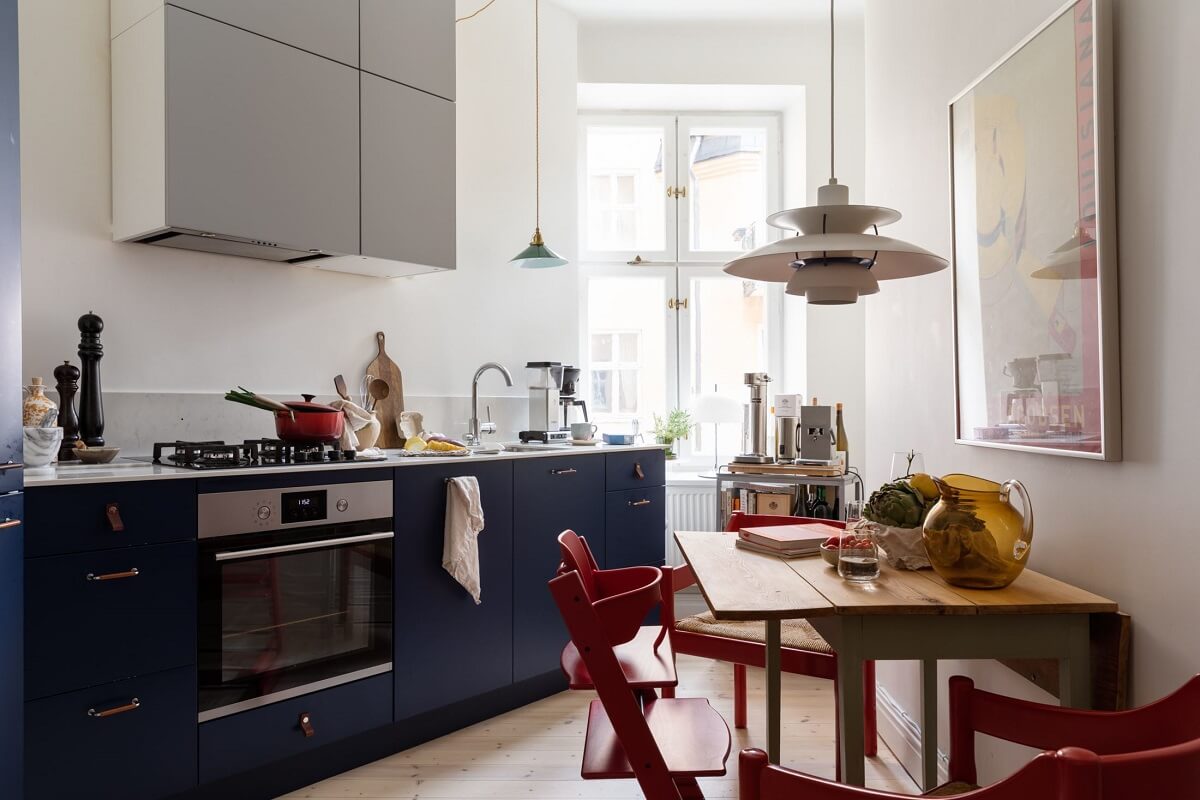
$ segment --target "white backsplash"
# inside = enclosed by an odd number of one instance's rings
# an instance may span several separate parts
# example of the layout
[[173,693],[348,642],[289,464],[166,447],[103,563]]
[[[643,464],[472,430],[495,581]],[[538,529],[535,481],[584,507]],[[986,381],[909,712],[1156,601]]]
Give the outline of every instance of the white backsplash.
[[[150,455],[154,442],[220,440],[231,442],[275,436],[273,418],[269,413],[227,401],[219,394],[104,392],[105,436],[106,444],[122,448],[122,455]],[[427,430],[459,438],[465,433],[470,411],[470,397],[433,397],[409,396],[405,398],[405,409],[422,412]],[[497,434],[484,437],[486,441],[513,441],[528,424],[528,400],[523,397],[479,397],[479,413],[481,420],[488,420],[487,410],[490,406],[491,418],[498,426]],[[316,402],[331,402],[336,396],[317,396]]]

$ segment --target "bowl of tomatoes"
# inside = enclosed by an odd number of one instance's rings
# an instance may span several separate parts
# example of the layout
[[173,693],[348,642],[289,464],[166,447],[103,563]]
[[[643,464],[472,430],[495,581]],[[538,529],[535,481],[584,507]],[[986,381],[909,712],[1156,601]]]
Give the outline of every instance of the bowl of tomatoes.
[[[839,551],[843,536],[835,535],[830,537],[818,547],[825,562],[830,566],[836,568],[839,560]],[[850,536],[845,536],[848,547],[860,547],[864,549],[873,549],[873,544],[868,540]]]

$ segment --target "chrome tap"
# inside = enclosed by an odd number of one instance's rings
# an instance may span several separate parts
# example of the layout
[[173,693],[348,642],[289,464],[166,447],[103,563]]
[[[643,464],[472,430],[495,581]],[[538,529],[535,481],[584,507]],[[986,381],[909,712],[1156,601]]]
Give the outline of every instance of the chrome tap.
[[471,417],[468,423],[469,429],[465,437],[467,446],[477,446],[482,444],[481,433],[496,433],[496,423],[489,421],[481,424],[478,418],[478,382],[481,376],[489,369],[493,369],[501,373],[508,387],[513,386],[512,376],[506,368],[497,362],[487,362],[478,368],[474,376],[472,384],[471,409]]

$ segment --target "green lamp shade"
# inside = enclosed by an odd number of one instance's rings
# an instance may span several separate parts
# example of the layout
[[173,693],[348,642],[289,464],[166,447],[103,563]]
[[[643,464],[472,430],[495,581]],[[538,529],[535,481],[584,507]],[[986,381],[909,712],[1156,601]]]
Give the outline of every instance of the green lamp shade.
[[511,262],[520,268],[529,269],[537,269],[564,266],[569,262],[557,254],[545,245],[541,235],[540,229],[536,229],[529,246],[514,257]]

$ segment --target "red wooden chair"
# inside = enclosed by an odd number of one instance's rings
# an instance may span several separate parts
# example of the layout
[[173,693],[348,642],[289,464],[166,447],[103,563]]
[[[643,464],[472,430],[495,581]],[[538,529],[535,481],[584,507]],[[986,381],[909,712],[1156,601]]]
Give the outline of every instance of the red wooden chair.
[[[626,679],[633,689],[655,689],[678,686],[674,654],[665,625],[640,625],[641,617],[631,617],[623,604],[628,602],[622,594],[647,575],[642,567],[607,570],[600,570],[584,538],[567,529],[558,538],[562,559],[559,574],[574,571],[579,573],[588,602],[596,603],[601,613],[615,618],[617,630],[609,630],[610,641]],[[570,689],[585,690],[594,688],[590,674],[573,641],[565,645],[560,661]]]
[[646,800],[703,800],[697,777],[724,775],[731,742],[728,726],[705,698],[659,699],[651,688],[636,689],[627,679],[612,642],[636,638],[645,615],[661,601],[661,571],[656,567],[635,567],[607,572],[621,572],[622,587],[610,586],[602,599],[592,599],[580,570],[569,570],[551,580],[548,585],[598,697],[590,703],[581,774],[584,779],[636,779]]
[[[746,728],[746,666],[765,666],[765,625],[761,622],[732,622],[715,620],[710,612],[681,619],[675,618],[674,593],[695,583],[695,577],[688,565],[664,568],[664,624],[672,626],[672,642],[675,652],[734,663],[734,723],[737,728]],[[837,674],[836,653],[806,620],[783,620],[781,627],[781,667],[783,672],[835,680]],[[867,662],[864,668],[864,723],[866,756],[877,754],[875,672],[874,662]],[[754,515],[733,513],[726,532],[733,533],[745,527],[761,527],[812,522],[824,522],[844,529],[844,522],[785,516]]]
[[[1019,700],[977,689],[971,680],[962,676],[951,677],[949,684],[950,749],[949,778],[959,789],[972,787],[977,781],[975,757],[975,734],[980,733],[1043,750],[1054,750],[1066,746],[1081,747],[1103,756],[1166,748],[1192,742],[1200,743],[1200,679],[1199,675],[1192,678],[1174,693],[1148,705],[1132,710],[1112,712],[1077,710]],[[1195,783],[1192,797],[1200,797],[1200,783]]]
[[[1084,748],[1071,747],[1041,753],[1015,774],[995,784],[953,795],[966,800],[1191,800],[1200,796],[1200,738],[1166,747],[1103,756]],[[769,764],[765,753],[759,750],[743,750],[739,762],[739,800],[899,800],[910,796],[845,786]],[[936,790],[924,796],[951,796],[943,791]]]

